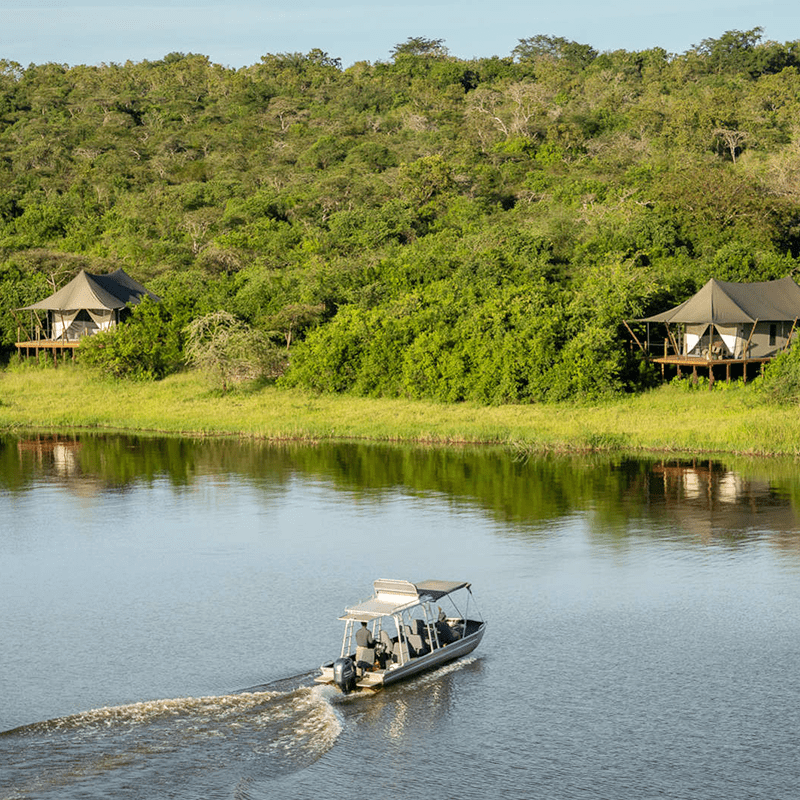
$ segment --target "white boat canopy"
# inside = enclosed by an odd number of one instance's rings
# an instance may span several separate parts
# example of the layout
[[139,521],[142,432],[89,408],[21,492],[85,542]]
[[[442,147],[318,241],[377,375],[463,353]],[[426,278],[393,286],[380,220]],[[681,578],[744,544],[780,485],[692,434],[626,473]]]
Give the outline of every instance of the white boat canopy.
[[435,580],[424,581],[416,584],[402,580],[380,579],[373,583],[375,593],[373,597],[354,606],[346,608],[344,615],[338,619],[343,620],[369,621],[382,616],[391,615],[427,600],[435,601],[446,595],[463,588],[469,588],[471,584],[467,582],[451,582]]

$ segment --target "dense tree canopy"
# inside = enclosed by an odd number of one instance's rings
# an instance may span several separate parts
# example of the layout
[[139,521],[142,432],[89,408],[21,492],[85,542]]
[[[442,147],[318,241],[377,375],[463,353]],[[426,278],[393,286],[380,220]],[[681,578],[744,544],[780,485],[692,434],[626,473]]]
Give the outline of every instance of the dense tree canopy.
[[705,40],[682,55],[661,50],[598,52],[593,47],[546,34],[522,38],[510,56],[463,60],[450,55],[442,40],[417,37],[397,45],[386,62],[360,62],[346,69],[326,52],[268,54],[243,70],[226,69],[197,54],[172,53],[157,61],[96,66],[29,65],[0,61],[0,333],[6,349],[16,338],[13,311],[62,284],[83,267],[96,271],[121,267],[164,298],[170,314],[141,314],[141,335],[163,323],[171,353],[151,370],[156,375],[179,361],[180,335],[189,320],[222,310],[292,351],[284,382],[327,390],[498,403],[600,395],[641,385],[644,373],[620,337],[620,321],[680,301],[711,276],[729,280],[764,280],[794,273],[800,251],[800,42],[766,42],[759,28]]

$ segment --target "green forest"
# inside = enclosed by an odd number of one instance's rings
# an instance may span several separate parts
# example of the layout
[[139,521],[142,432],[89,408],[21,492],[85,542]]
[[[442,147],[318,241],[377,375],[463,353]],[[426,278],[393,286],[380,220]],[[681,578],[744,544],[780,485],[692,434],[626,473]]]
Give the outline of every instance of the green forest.
[[83,270],[98,273],[121,267],[163,299],[161,303],[143,302],[116,332],[90,337],[79,348],[79,359],[121,376],[158,378],[214,355],[238,362],[236,374],[324,392],[498,404],[601,397],[651,386],[653,373],[630,344],[623,322],[682,302],[711,277],[734,281],[766,280],[796,274],[800,252],[800,42],[768,42],[759,28],[708,38],[680,55],[661,50],[599,52],[593,47],[546,34],[523,38],[509,55],[467,60],[451,57],[442,39],[411,38],[395,46],[384,61],[343,66],[326,52],[266,54],[253,66],[230,70],[196,54],[171,53],[160,60],[89,66],[0,64],[0,343],[7,358],[13,353],[21,315],[14,310],[45,297]]

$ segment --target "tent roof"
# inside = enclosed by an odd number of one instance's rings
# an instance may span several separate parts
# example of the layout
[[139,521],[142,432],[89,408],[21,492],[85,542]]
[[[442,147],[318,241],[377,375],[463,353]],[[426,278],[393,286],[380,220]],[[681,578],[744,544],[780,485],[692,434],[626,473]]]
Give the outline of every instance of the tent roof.
[[119,268],[115,272],[103,275],[93,275],[81,270],[75,278],[48,298],[25,307],[25,310],[39,310],[72,311],[84,309],[120,309],[129,304],[138,304],[145,294],[155,300],[160,299]]
[[673,309],[641,320],[649,322],[668,322],[699,324],[705,323],[726,324],[761,321],[790,321],[800,318],[800,288],[790,276],[779,280],[753,283],[737,283],[709,280],[695,295]]

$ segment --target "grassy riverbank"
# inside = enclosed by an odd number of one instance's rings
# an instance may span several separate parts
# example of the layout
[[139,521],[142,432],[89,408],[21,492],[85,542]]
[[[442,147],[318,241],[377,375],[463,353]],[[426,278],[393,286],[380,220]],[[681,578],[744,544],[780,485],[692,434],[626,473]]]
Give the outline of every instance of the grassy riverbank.
[[537,405],[484,407],[468,404],[448,405],[414,401],[321,395],[269,387],[236,391],[225,395],[210,391],[198,375],[189,373],[172,376],[160,382],[118,382],[71,366],[57,370],[18,369],[0,371],[0,430],[39,429],[103,429],[201,435],[231,435],[272,439],[301,439],[362,438],[387,441],[514,444],[534,450],[636,450],[733,453],[760,455],[800,455],[800,414],[795,406],[785,408],[763,404],[749,387],[721,388],[712,392],[668,386],[643,394],[594,405]]

